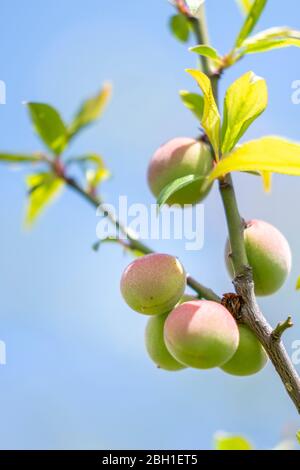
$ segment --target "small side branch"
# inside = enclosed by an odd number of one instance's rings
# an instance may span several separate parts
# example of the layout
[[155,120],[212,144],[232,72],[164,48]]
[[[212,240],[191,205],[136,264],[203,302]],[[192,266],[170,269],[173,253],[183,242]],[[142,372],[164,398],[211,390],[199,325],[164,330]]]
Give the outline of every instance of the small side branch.
[[280,322],[277,326],[273,331],[271,335],[272,340],[276,342],[280,341],[282,336],[286,330],[292,327],[293,327],[293,323],[292,318],[290,315],[284,322]]

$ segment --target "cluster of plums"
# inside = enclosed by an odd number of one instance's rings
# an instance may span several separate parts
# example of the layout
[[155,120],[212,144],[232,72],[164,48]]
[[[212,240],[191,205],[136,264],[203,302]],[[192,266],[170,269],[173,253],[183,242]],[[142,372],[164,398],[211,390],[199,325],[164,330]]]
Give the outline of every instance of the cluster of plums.
[[[150,254],[136,260],[129,265],[123,274],[121,282],[121,292],[128,305],[134,310],[150,317],[146,330],[146,347],[151,358],[159,368],[170,371],[176,371],[189,367],[199,369],[209,369],[218,367],[232,375],[245,376],[257,373],[264,367],[268,360],[266,352],[252,331],[245,324],[238,324],[230,312],[222,304],[185,295],[186,283],[186,272],[177,258],[164,254]],[[246,224],[244,236],[248,261],[252,268],[256,294],[261,296],[273,294],[282,286],[291,269],[291,253],[288,243],[282,234],[273,226],[263,221],[253,220]],[[209,146],[203,142],[185,138],[176,138],[164,145],[154,154],[149,167],[148,179],[151,190],[156,197],[169,184],[178,178],[192,174],[206,177],[214,166]],[[196,183],[175,193],[167,203],[181,205],[198,203],[207,195],[210,189],[204,181],[203,185]],[[226,243],[226,261],[230,275],[235,277],[230,259],[230,243]]]

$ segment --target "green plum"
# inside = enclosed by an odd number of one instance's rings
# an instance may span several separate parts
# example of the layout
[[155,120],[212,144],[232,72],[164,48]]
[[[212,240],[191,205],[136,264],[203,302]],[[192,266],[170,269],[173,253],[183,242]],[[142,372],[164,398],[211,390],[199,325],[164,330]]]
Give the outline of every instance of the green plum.
[[146,315],[157,315],[170,312],[180,299],[184,293],[186,286],[186,274],[184,268],[177,258],[164,254],[150,254],[135,260],[127,267],[123,274],[121,281],[121,292],[126,302],[133,310]]
[[237,350],[239,342],[239,331],[236,322],[227,309],[220,304],[212,301],[201,300],[188,302],[178,306],[170,313],[166,320],[164,331],[164,337],[167,348],[171,354],[177,361],[190,367],[201,369],[208,369],[221,366],[230,360]]

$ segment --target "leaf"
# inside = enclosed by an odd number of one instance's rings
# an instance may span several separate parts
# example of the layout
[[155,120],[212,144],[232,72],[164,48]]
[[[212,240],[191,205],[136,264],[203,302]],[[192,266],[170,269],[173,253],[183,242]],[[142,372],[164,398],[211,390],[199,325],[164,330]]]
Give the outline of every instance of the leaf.
[[190,25],[188,19],[182,14],[178,14],[173,16],[172,16],[170,20],[170,29],[175,38],[184,43],[188,41],[190,36]]
[[93,244],[92,249],[96,252],[98,252],[102,245],[108,243],[113,243],[118,244],[124,248],[124,250],[136,257],[141,257],[145,256],[145,253],[133,248],[125,241],[116,237],[111,236],[103,239],[99,240]]
[[213,60],[217,65],[221,65],[223,63],[222,58],[218,52],[217,50],[210,46],[206,45],[199,45],[193,47],[189,49],[191,52],[197,53],[197,54],[208,58]]
[[202,72],[195,70],[187,69],[186,71],[196,80],[203,93],[204,97],[204,101],[203,114],[202,118],[201,123],[212,145],[215,153],[216,159],[220,158],[219,157],[220,137],[220,131],[221,121],[219,112],[215,100],[210,79]]
[[88,182],[90,188],[96,188],[102,182],[106,180],[110,177],[110,171],[106,168],[103,158],[97,154],[93,153],[82,156],[69,159],[66,163],[69,165],[72,164],[76,164],[84,167],[85,171],[86,178]]
[[298,431],[296,435],[297,440],[300,445],[300,431]]
[[241,30],[236,41],[236,45],[238,48],[251,33],[255,27],[267,3],[267,0],[255,0],[248,14]]
[[[296,290],[300,290],[300,276],[297,280],[296,286]],[[298,434],[299,442],[300,440],[300,430]]]
[[0,163],[16,164],[25,163],[34,163],[42,161],[39,154],[26,155],[24,154],[12,154],[0,153]]
[[195,175],[189,175],[177,179],[165,187],[160,194],[157,200],[158,209],[159,208],[165,204],[170,198],[173,194],[182,189],[196,182],[197,181],[203,181],[204,177]]
[[291,29],[286,27],[277,27],[268,29],[256,35],[249,38],[242,43],[241,48],[240,57],[246,54],[256,53],[269,51],[275,49],[288,47],[293,46],[300,47],[300,32]]
[[217,433],[215,436],[215,449],[221,451],[228,451],[232,450],[241,451],[246,451],[253,450],[253,448],[250,442],[242,436],[230,435],[231,434],[221,433]]
[[26,181],[29,189],[29,198],[26,215],[25,222],[27,226],[31,226],[46,207],[48,205],[58,196],[64,184],[63,180],[57,178],[54,174],[50,173],[39,173],[32,175],[28,176]]
[[89,99],[84,102],[75,116],[73,121],[70,126],[68,132],[70,138],[72,138],[76,135],[82,130],[89,125],[98,119],[102,114],[111,97],[112,91],[112,87],[110,83],[106,83],[97,95]]
[[261,174],[263,182],[263,185],[265,192],[269,193],[271,191],[272,185],[272,174],[271,172],[263,171],[262,170]]
[[290,175],[300,176],[300,144],[275,136],[270,136],[248,142],[236,148],[232,153],[218,162],[208,179],[211,181],[233,171],[253,171],[278,173]]
[[204,3],[205,0],[185,0],[185,2],[192,16],[198,18],[201,16],[202,12],[202,7]]
[[243,13],[248,14],[251,9],[251,8],[253,4],[253,0],[236,0],[241,9]]
[[295,440],[293,439],[285,439],[275,446],[272,450],[278,451],[295,450],[296,446]]
[[61,117],[55,108],[47,104],[37,103],[26,103],[35,129],[37,133],[49,149],[57,155],[61,154],[67,145],[67,129]]
[[183,102],[187,109],[191,110],[198,120],[201,122],[203,115],[204,104],[204,100],[202,96],[198,94],[189,92],[187,91],[183,90],[181,91],[180,92],[180,96]]
[[228,89],[225,97],[222,133],[222,150],[223,154],[230,152],[242,137],[254,120],[258,118],[266,108],[268,103],[268,92],[265,80],[257,76],[252,72],[248,72],[232,84]]

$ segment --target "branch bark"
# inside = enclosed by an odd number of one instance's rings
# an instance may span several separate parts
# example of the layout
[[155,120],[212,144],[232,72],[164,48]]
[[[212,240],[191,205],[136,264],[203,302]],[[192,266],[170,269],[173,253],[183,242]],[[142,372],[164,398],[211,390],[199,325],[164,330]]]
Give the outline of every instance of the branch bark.
[[[237,294],[242,298],[243,304],[241,313],[242,319],[255,334],[265,349],[277,372],[286,390],[294,404],[299,414],[300,412],[300,378],[281,340],[281,336],[286,328],[281,328],[280,334],[274,337],[274,331],[265,318],[258,305],[254,291],[254,287],[252,271],[248,263],[244,240],[244,222],[241,217],[239,211],[233,183],[231,175],[229,175],[219,181],[219,188],[224,208],[227,223],[232,254],[232,261],[236,277],[233,282]],[[218,87],[220,75],[212,73],[208,74],[211,82],[216,102],[218,103]],[[198,23],[198,28],[202,37],[208,36],[204,15]],[[204,70],[209,70],[209,62],[204,56],[202,59],[202,66]],[[200,36],[196,33],[196,40]]]
[[[152,249],[138,239],[139,237],[119,222],[111,212],[107,210],[100,198],[93,194],[91,194],[84,190],[76,180],[67,176],[63,171],[60,176],[70,188],[90,203],[93,207],[102,209],[106,216],[122,235],[124,235],[129,244],[131,249],[137,250],[146,255],[154,253]],[[187,285],[198,294],[199,297],[218,302],[221,301],[220,297],[212,290],[197,281],[191,276],[188,273],[187,278]]]

